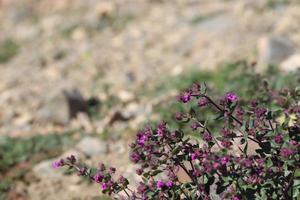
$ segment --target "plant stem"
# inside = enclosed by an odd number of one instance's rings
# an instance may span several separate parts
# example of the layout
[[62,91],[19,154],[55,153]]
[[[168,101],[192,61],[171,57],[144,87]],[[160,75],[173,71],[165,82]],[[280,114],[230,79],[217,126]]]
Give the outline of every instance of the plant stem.
[[[201,95],[204,97],[213,105],[215,106],[213,107],[216,107],[219,111],[224,112],[224,110],[218,105],[209,97],[205,95]],[[232,115],[232,114],[231,112],[229,116],[240,125],[242,126],[244,124],[242,122]]]

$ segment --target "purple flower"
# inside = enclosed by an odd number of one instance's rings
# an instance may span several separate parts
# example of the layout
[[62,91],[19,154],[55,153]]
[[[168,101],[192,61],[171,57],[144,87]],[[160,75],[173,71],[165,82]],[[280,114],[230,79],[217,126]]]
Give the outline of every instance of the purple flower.
[[87,169],[86,167],[81,167],[83,168],[80,168],[77,174],[79,175],[77,176],[85,176],[86,175]]
[[163,136],[167,131],[166,122],[160,122],[157,126],[157,133],[159,136]]
[[236,195],[233,200],[240,200]]
[[72,156],[67,157],[68,162],[69,160],[73,165],[76,161],[76,159],[74,155],[70,155]]
[[253,101],[252,99],[250,103],[253,108],[257,107],[258,103],[257,100],[254,99]]
[[195,131],[200,127],[199,123],[197,122],[193,122],[191,125],[192,130]]
[[173,186],[173,182],[169,180],[169,181],[166,182],[166,186],[170,188],[171,187]]
[[232,103],[233,102],[237,100],[237,95],[233,92],[228,92],[225,96],[228,102]]
[[256,162],[258,167],[262,167],[265,162],[265,159],[263,158],[258,158],[260,159],[256,159]]
[[108,189],[108,184],[104,182],[104,183],[101,184],[102,190],[104,190]]
[[192,92],[189,90],[188,90],[184,92],[179,96],[179,100],[184,103],[186,103],[190,101],[191,99]]
[[138,137],[137,142],[139,145],[144,145],[147,140],[148,140],[148,136],[146,136],[143,132],[142,134],[138,134],[137,137]]
[[203,107],[207,105],[209,102],[207,99],[208,98],[203,98],[198,101],[198,105],[199,107]]
[[216,162],[214,162],[213,165],[213,167],[215,170],[219,168],[220,166],[220,164]]
[[298,146],[298,142],[294,140],[290,140],[288,143],[293,146]]
[[227,156],[225,156],[221,158],[221,163],[222,165],[226,165],[229,161],[229,157]]
[[193,83],[191,89],[191,90],[195,92],[199,92],[201,88],[201,86],[197,83]]
[[131,161],[135,163],[138,163],[140,159],[140,157],[138,153],[134,152],[130,155],[130,157]]
[[141,175],[143,173],[143,169],[137,169],[136,172],[137,175]]
[[147,185],[146,185],[142,182],[140,182],[138,187],[137,188],[137,192],[140,194],[142,194],[146,192],[148,188]]
[[114,174],[116,172],[116,168],[112,167],[109,168],[109,173],[112,174]]
[[250,184],[257,184],[261,182],[261,180],[257,174],[252,174],[254,175],[249,175],[251,176],[247,177],[246,181]]
[[161,188],[160,189],[164,187],[165,185],[163,181],[159,180],[158,180],[156,184],[157,188]]
[[183,118],[183,114],[180,112],[176,112],[175,117],[176,120],[181,121]]
[[194,160],[196,160],[197,159],[197,155],[194,153],[191,154],[191,159]]
[[226,128],[222,128],[220,132],[221,132],[221,136],[222,135],[225,137],[229,137],[230,135],[230,131]]
[[242,108],[243,107],[238,106],[236,109],[236,114],[238,118],[242,120],[243,119],[244,111]]
[[208,142],[212,141],[212,136],[207,132],[206,131],[203,135],[203,139]]
[[99,169],[100,171],[104,171],[106,168],[106,167],[103,163],[99,163]]
[[60,161],[56,161],[52,163],[52,167],[55,169],[59,168],[60,167],[64,166],[64,164],[65,164],[63,159],[58,160]]
[[200,157],[200,152],[199,151],[195,151],[195,152],[191,154],[191,159],[194,160],[198,159],[199,155]]
[[98,173],[93,176],[93,180],[98,183],[99,183],[103,180],[104,176],[100,173]]
[[196,168],[193,172],[193,175],[197,177],[201,176],[201,171],[197,169]]
[[282,135],[280,134],[279,134],[275,136],[274,139],[275,143],[279,144],[282,143],[283,139]]
[[286,148],[282,148],[280,152],[280,155],[286,158],[287,158],[294,153],[294,151],[290,149]]
[[265,108],[256,108],[254,112],[257,117],[261,117],[264,116],[267,111]]
[[253,162],[251,159],[245,159],[243,162],[243,164],[244,166],[249,168],[250,167],[252,166]]
[[223,140],[222,142],[221,140],[221,145],[225,148],[229,148],[232,144],[233,143],[227,140]]
[[128,183],[128,181],[125,177],[121,175],[118,180],[118,181],[120,184],[124,184]]

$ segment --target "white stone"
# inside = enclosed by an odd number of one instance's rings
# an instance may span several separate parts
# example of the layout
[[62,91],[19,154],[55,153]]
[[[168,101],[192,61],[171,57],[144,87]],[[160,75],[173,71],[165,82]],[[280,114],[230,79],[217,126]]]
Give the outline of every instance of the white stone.
[[300,54],[295,54],[291,56],[285,60],[280,64],[280,68],[282,71],[291,72],[295,71],[299,69],[300,69]]
[[133,93],[132,93],[128,91],[123,90],[119,92],[118,95],[119,99],[123,102],[127,102],[131,101],[134,97]]
[[285,59],[293,53],[294,49],[292,42],[287,38],[281,37],[262,37],[258,42],[258,44],[259,62],[262,63],[269,65],[277,65],[279,64]]
[[52,159],[50,160],[42,161],[42,162],[34,166],[33,171],[34,174],[37,178],[42,179],[58,179],[62,178],[62,171],[59,169],[54,169],[52,166],[53,162],[57,161],[57,159]]
[[96,138],[90,137],[85,137],[76,145],[76,149],[77,149],[87,156],[93,156],[97,155],[106,154],[108,151],[108,147],[107,143]]

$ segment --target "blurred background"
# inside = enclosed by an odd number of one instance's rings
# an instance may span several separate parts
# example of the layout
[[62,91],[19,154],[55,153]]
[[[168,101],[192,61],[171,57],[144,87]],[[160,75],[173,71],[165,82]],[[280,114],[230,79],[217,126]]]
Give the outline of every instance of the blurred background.
[[70,176],[62,171],[54,171],[51,167],[52,160],[64,155],[74,154],[87,163],[96,166],[99,161],[116,167],[133,181],[139,181],[134,174],[135,168],[128,160],[128,144],[142,125],[149,122],[155,122],[161,119],[172,120],[172,115],[178,108],[175,98],[179,91],[193,83],[206,81],[216,94],[221,95],[225,92],[231,90],[250,98],[247,87],[252,85],[256,71],[270,81],[274,87],[284,87],[299,86],[300,46],[300,1],[292,0],[0,0],[0,199],[106,199],[100,196],[99,186],[83,181],[76,176]]

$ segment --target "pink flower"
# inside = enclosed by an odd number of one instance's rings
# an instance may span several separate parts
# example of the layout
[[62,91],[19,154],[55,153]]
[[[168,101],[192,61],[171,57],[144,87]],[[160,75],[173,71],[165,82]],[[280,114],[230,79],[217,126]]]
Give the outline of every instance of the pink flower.
[[223,140],[222,142],[221,140],[221,145],[225,148],[229,148],[232,144],[233,143],[227,140]]
[[173,182],[171,181],[167,181],[166,184],[167,187],[172,187],[173,186]]
[[229,103],[230,101],[231,103],[237,100],[237,95],[233,92],[228,92],[225,96]]
[[175,119],[179,121],[183,119],[183,114],[181,112],[177,112],[175,115]]
[[213,167],[215,170],[219,168],[220,166],[220,164],[216,162],[214,164],[213,162]]
[[203,98],[198,101],[198,105],[199,107],[203,107],[207,105],[209,102],[206,98]]
[[275,136],[274,139],[275,143],[279,144],[282,143],[283,138],[281,134],[279,134]]
[[65,164],[63,159],[58,160],[60,161],[56,161],[52,163],[52,167],[55,169],[59,168],[60,167],[64,166],[64,164]]
[[195,131],[200,127],[199,123],[197,122],[193,122],[191,125],[192,130]]
[[221,158],[221,163],[222,165],[226,165],[229,161],[229,157],[227,156],[225,156]]
[[280,152],[281,156],[285,157],[286,158],[287,158],[294,153],[294,151],[290,149],[286,148],[282,148]]
[[199,151],[195,151],[195,152],[191,154],[191,159],[194,160],[198,159],[199,155],[200,157],[200,152]]
[[206,131],[203,135],[203,139],[208,142],[212,141],[212,136],[207,132]]
[[190,101],[191,99],[192,91],[188,90],[187,90],[184,92],[178,97],[179,101],[184,102],[182,103],[186,103]]
[[156,185],[158,189],[159,188],[163,188],[165,185],[163,181],[159,180],[158,180]]
[[104,190],[108,189],[108,184],[104,182],[103,184],[102,182],[101,188],[102,186],[102,190]]
[[294,140],[290,140],[288,143],[293,146],[298,146],[298,142]]
[[145,143],[148,139],[148,138],[145,134],[141,134],[140,136],[139,134],[137,141],[139,145],[144,145]]
[[97,173],[97,174],[93,176],[93,180],[98,183],[99,183],[103,180],[104,176],[100,173]]

